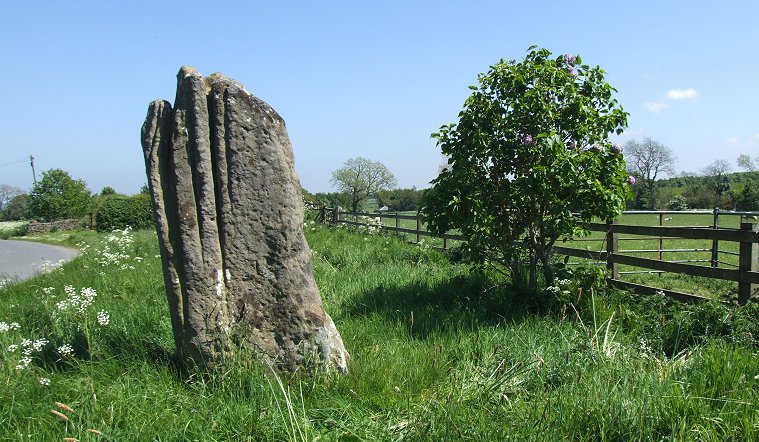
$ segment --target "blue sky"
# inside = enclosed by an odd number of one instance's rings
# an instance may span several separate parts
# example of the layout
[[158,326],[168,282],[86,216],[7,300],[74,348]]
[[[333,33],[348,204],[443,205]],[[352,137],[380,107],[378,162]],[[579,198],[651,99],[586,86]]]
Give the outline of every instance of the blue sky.
[[219,71],[242,82],[250,92],[272,105],[286,120],[302,185],[311,192],[330,191],[330,173],[351,157],[361,156],[384,163],[395,174],[401,187],[426,187],[444,161],[429,134],[455,120],[478,75],[500,59],[521,59],[532,44],[561,53],[581,54],[585,63],[602,66],[629,116],[629,128],[616,142],[648,136],[669,146],[677,155],[676,170],[695,172],[718,158],[734,162],[739,154],[759,155],[759,1],[639,1],[635,2],[559,1],[508,2],[504,1],[266,2],[140,2],[36,2],[7,2],[0,9],[0,83],[0,183],[30,189],[33,180],[27,157],[34,155],[38,176],[43,169],[60,168],[85,181],[93,192],[110,185],[122,193],[135,193],[146,182],[139,133],[149,102],[157,98],[174,99],[176,73],[181,65],[194,65],[204,76]]

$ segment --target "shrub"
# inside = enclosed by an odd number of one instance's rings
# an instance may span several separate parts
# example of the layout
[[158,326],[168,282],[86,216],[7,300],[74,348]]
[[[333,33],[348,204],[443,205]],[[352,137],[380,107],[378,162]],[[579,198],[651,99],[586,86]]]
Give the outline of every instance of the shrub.
[[118,195],[111,196],[103,200],[98,209],[95,218],[98,231],[110,231],[118,229],[123,229],[129,226],[136,229],[150,228],[153,224],[152,207],[149,195],[138,194],[130,197]]
[[152,228],[154,224],[152,205],[150,196],[146,194],[137,194],[130,197],[127,201],[127,206],[130,217],[130,226],[136,229],[141,229]]
[[610,133],[621,133],[627,122],[627,115],[612,96],[614,89],[604,81],[604,70],[582,64],[580,57],[569,54],[553,58],[548,50],[531,48],[524,61],[499,62],[482,75],[459,115],[459,122],[444,126],[433,135],[449,163],[432,182],[433,187],[424,194],[422,212],[430,230],[437,235],[458,228],[475,258],[482,263],[504,265],[510,272],[514,283],[526,285],[533,293],[537,293],[538,281],[537,268],[541,264],[546,284],[551,285],[555,277],[549,262],[555,241],[584,233],[588,222],[595,218],[613,219],[621,212],[630,193],[628,185],[635,182],[626,173],[620,146],[609,142]]

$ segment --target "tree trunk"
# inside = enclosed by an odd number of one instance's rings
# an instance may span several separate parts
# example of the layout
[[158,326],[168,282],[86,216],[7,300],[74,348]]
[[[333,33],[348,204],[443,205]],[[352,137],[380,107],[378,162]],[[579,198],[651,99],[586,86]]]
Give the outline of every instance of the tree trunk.
[[533,291],[537,291],[538,286],[537,279],[537,258],[536,254],[534,250],[530,250],[530,260],[529,283],[529,288]]
[[546,285],[553,285],[554,276],[553,269],[550,264],[550,252],[544,249],[540,252],[539,256],[543,267],[543,273],[545,280]]

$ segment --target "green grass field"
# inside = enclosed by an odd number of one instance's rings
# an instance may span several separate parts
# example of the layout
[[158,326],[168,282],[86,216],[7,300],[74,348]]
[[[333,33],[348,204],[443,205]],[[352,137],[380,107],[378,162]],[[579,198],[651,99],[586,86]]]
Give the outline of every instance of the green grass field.
[[436,250],[409,244],[399,237],[307,224],[306,233],[314,255],[314,272],[326,309],[333,317],[353,358],[348,376],[297,373],[276,376],[243,354],[211,373],[178,370],[173,360],[174,348],[155,235],[146,231],[135,232],[133,240],[90,232],[64,233],[63,243],[86,245],[83,255],[63,268],[29,281],[0,288],[0,440],[28,441],[93,440],[194,440],[211,441],[236,440],[431,440],[757,440],[759,434],[759,310],[756,305],[729,307],[713,302],[688,307],[659,297],[640,298],[616,292],[585,294],[576,305],[536,305],[510,290],[493,275],[482,274]]
[[[706,266],[710,266],[712,242],[708,240],[695,240],[674,238],[662,239],[621,234],[620,249],[622,253],[632,256]],[[626,266],[620,266],[623,280],[630,282],[683,292],[710,298],[733,299],[737,298],[737,283],[678,274],[653,272],[649,269]],[[712,226],[714,221],[712,214],[667,213],[662,215],[649,213],[625,213],[619,219],[618,224],[657,226],[692,226],[705,227]],[[605,235],[601,232],[592,232],[588,237],[557,244],[566,247],[597,251],[606,251]],[[723,241],[718,244],[718,259],[720,268],[737,269],[739,243]],[[736,215],[720,214],[718,224],[721,228],[738,229],[743,218]],[[419,237],[422,244],[433,247],[442,248],[444,244],[443,239],[427,236]],[[570,266],[591,264],[602,265],[602,263],[576,258],[569,258]],[[397,222],[400,228],[417,229],[417,221],[402,219]],[[384,226],[396,227],[396,222],[391,213],[381,219]],[[415,234],[403,233],[407,240],[416,242],[417,238]],[[445,244],[451,248],[459,245],[460,241],[450,240]],[[375,222],[376,217],[358,219],[359,222]],[[419,223],[421,230],[426,230],[425,223]],[[354,221],[354,216],[345,218]],[[415,212],[404,213],[413,216]]]

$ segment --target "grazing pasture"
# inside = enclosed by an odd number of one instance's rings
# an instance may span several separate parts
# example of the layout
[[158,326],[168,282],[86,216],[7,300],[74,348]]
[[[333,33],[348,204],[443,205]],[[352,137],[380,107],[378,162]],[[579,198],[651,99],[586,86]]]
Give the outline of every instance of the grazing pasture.
[[[704,266],[738,271],[740,264],[740,244],[734,241],[684,238],[622,234],[616,250],[623,255],[681,264]],[[739,298],[737,284],[734,282],[704,277],[672,273],[624,264],[619,264],[619,278],[626,282],[654,287],[679,293],[692,294],[699,298],[711,298],[735,300]],[[409,240],[428,246],[440,248],[458,247],[461,243],[457,230],[448,232],[445,238],[431,236],[425,224],[416,213],[393,213],[356,215],[342,212],[338,218],[324,215],[327,220],[332,219],[351,226],[366,226],[370,231],[381,228],[397,231]],[[725,211],[716,216],[709,212],[632,212],[625,212],[615,221],[619,224],[634,226],[694,227],[738,230],[742,222],[756,222],[755,212],[740,214]],[[561,247],[603,253],[607,251],[607,236],[604,231],[590,231],[588,236],[556,243]],[[554,255],[556,262],[564,260],[568,266],[586,265],[603,266],[607,264],[604,259],[588,259],[562,256],[560,251]],[[752,261],[757,262],[756,251]]]

